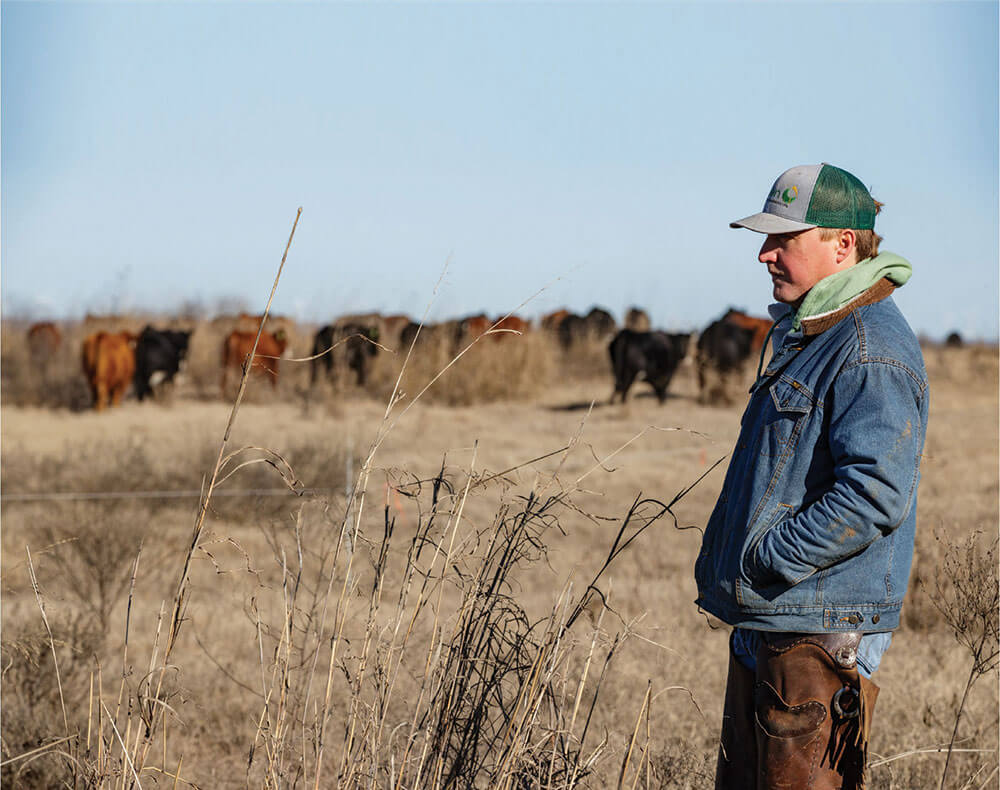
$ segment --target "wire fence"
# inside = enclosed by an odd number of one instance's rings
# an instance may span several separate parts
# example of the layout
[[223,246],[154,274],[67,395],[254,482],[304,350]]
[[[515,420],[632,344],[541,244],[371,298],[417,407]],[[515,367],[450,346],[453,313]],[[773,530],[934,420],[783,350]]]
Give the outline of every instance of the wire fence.
[[[200,498],[204,492],[200,490],[175,490],[76,492],[54,492],[8,493],[0,494],[0,503],[50,501],[114,500],[123,499],[167,499]],[[337,489],[327,488],[309,488],[292,490],[287,488],[230,489],[215,490],[212,497],[281,496],[296,496],[300,497],[335,493]]]

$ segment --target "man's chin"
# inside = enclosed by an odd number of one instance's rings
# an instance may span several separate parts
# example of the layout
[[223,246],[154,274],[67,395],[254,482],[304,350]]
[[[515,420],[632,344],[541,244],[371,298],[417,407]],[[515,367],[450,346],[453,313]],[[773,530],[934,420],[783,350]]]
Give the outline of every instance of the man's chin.
[[795,307],[800,304],[804,294],[794,293],[785,288],[780,284],[775,284],[772,291],[772,296],[775,301]]

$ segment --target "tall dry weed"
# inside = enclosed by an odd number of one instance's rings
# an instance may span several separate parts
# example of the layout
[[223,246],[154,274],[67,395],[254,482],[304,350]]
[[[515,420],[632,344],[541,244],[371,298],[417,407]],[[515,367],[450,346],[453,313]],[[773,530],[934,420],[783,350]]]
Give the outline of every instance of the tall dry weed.
[[[86,618],[61,616],[51,624],[51,637],[40,625],[5,627],[0,652],[2,659],[3,736],[1,740],[0,785],[12,788],[44,788],[68,786],[96,786],[79,749],[80,733],[85,732],[87,692],[94,659],[101,649],[101,635],[94,630]],[[63,711],[68,712],[68,728],[63,726]]]
[[1000,588],[998,584],[997,555],[998,539],[994,538],[985,544],[980,534],[972,534],[963,542],[947,542],[943,562],[937,569],[932,600],[951,629],[956,640],[967,649],[971,663],[968,676],[957,708],[947,756],[941,777],[940,788],[945,788],[953,752],[969,696],[973,686],[980,679],[996,672],[1000,655]]
[[[275,600],[265,606],[263,587],[255,594],[252,615],[260,646],[263,703],[248,760],[248,782],[268,787],[304,786],[441,788],[492,787],[569,788],[588,784],[595,770],[608,775],[607,761],[613,754],[629,777],[649,769],[648,741],[629,758],[610,745],[606,736],[588,731],[604,677],[627,639],[628,627],[615,633],[593,628],[582,613],[600,612],[600,575],[643,530],[667,512],[665,506],[639,502],[625,515],[604,566],[595,568],[593,583],[574,595],[569,588],[553,592],[548,611],[527,611],[517,593],[526,573],[546,559],[546,535],[559,529],[559,516],[575,509],[566,495],[521,497],[504,504],[489,525],[478,527],[463,518],[468,499],[483,483],[472,473],[459,482],[442,470],[433,480],[407,487],[408,500],[416,510],[416,528],[401,536],[388,508],[375,532],[344,521],[336,533],[304,516],[272,540],[281,581],[270,585]],[[326,555],[309,555],[307,548],[326,533]]]

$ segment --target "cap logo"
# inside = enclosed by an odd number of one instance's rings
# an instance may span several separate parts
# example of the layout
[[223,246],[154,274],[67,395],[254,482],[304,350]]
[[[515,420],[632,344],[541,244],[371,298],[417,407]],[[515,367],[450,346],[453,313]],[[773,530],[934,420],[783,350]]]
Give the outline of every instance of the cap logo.
[[786,205],[794,201],[798,195],[798,187],[794,185],[782,191],[781,198]]

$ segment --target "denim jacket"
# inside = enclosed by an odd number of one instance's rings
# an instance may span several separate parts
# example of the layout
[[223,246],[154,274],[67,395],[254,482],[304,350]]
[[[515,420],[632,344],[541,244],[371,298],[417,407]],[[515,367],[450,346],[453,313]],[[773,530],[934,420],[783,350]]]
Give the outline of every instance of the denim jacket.
[[919,343],[890,296],[892,285],[884,279],[843,308],[816,320],[804,319],[800,328],[785,335],[765,370],[754,383],[719,499],[707,524],[695,570],[699,606],[731,625],[767,631],[817,632],[844,630],[868,632],[895,630],[906,591],[914,547],[917,482],[928,414],[928,385]]

